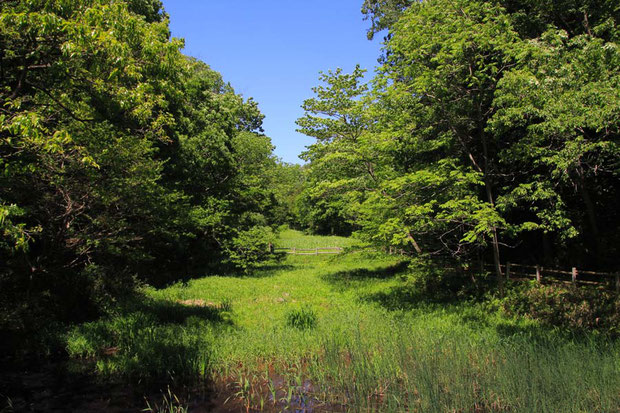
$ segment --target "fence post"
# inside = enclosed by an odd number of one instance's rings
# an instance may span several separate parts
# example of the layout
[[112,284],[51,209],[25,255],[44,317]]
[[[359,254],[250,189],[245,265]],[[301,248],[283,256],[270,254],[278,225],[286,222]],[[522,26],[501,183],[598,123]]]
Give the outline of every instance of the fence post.
[[274,247],[272,243],[269,243],[268,245],[268,249],[269,253],[273,253],[274,251]]
[[296,247],[293,247],[292,250],[292,254],[295,255],[296,253]]
[[541,268],[537,263],[536,268],[536,279],[538,284],[542,283],[541,282]]
[[315,255],[318,255],[318,247],[316,247],[315,250]]
[[508,261],[506,265],[506,278],[507,280],[510,279],[511,263]]
[[572,267],[572,283],[576,283],[577,279],[578,272],[576,267]]

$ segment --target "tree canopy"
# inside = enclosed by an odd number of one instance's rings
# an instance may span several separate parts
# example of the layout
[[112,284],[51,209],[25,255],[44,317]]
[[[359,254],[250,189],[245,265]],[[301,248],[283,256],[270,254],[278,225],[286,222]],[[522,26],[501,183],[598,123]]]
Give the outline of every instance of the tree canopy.
[[276,202],[274,192],[265,179],[279,163],[272,153],[273,147],[261,128],[263,116],[254,100],[242,98],[206,64],[181,54],[182,40],[171,38],[167,17],[158,0],[104,1],[28,1],[14,0],[0,3],[0,100],[0,232],[0,285],[3,307],[15,320],[38,308],[67,317],[79,305],[85,315],[98,311],[140,280],[164,284],[197,269],[228,262],[245,268],[261,257],[247,251],[248,231],[253,231],[253,248],[266,248],[274,221],[271,210]]
[[461,261],[487,254],[495,263],[500,280],[502,259],[611,268],[617,261],[619,216],[615,207],[619,199],[618,161],[619,125],[618,6],[608,2],[550,2],[425,0],[421,2],[365,1],[362,11],[372,22],[369,36],[387,28],[382,63],[370,85],[362,85],[362,69],[346,75],[339,70],[320,75],[323,85],[314,89],[316,97],[303,103],[306,115],[298,120],[302,132],[318,139],[307,151],[309,183],[306,194],[317,201],[314,212],[337,210],[341,221],[354,226],[359,236],[377,244],[415,255],[445,257]]

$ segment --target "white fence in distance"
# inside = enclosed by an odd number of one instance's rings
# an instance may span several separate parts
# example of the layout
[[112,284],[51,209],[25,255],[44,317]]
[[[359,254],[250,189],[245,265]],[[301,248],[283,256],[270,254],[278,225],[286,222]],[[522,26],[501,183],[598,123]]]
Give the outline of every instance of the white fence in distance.
[[300,255],[310,255],[333,254],[338,254],[342,252],[344,248],[338,247],[323,247],[307,248],[285,247],[272,247],[272,252],[286,252],[287,254]]

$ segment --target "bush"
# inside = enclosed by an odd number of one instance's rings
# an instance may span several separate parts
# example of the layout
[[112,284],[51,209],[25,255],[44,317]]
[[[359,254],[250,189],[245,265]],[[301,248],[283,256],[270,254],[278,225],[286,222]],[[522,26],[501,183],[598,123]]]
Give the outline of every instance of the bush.
[[507,315],[519,315],[538,320],[549,325],[569,328],[575,330],[594,330],[613,335],[620,335],[620,301],[615,293],[596,288],[554,285],[539,285],[534,282],[508,288],[506,297],[500,303],[501,308]]
[[484,293],[494,287],[495,279],[485,274],[472,274],[456,269],[446,269],[446,267],[453,268],[458,268],[458,263],[452,262],[434,261],[423,259],[412,259],[409,265],[410,270],[406,275],[407,284],[419,299],[435,302],[448,302],[458,299],[474,299],[483,297]]
[[240,231],[236,237],[232,241],[231,247],[228,251],[231,263],[237,267],[246,271],[254,267],[261,262],[271,257],[269,245],[274,243],[276,238],[274,233],[270,227],[262,226],[257,226],[245,231]]

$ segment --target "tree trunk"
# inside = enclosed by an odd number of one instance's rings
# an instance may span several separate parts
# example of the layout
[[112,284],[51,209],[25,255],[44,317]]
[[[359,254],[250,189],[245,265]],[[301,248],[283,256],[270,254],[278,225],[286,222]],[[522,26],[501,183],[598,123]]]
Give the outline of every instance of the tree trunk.
[[414,248],[418,254],[422,254],[422,251],[415,239],[413,237],[410,231],[407,232],[407,237],[412,243],[414,247]]
[[[500,262],[499,240],[498,237],[497,228],[494,224],[491,229],[492,233],[492,244],[494,265],[500,296],[504,297],[504,279]],[[488,171],[488,166],[489,162],[488,155],[488,147],[483,130],[485,129],[480,129],[480,135],[483,148],[484,166],[483,176],[487,198],[490,205],[494,208],[494,200],[492,188]]]
[[545,232],[542,233],[543,256],[543,262],[545,266],[552,266],[553,262],[552,261],[553,252],[552,254],[552,247],[549,239],[549,235]]
[[601,255],[600,234],[596,217],[596,209],[586,185],[584,175],[583,167],[580,165],[578,169],[578,174],[579,180],[577,185],[585,206],[585,210],[589,223],[591,231],[591,235],[584,234],[584,238],[590,238],[592,241],[592,247],[594,250],[594,256],[599,264],[601,261]]
[[[492,244],[494,265],[500,296],[504,296],[504,279],[503,274],[501,268],[500,260],[499,241],[497,232],[497,228],[494,224],[492,227]],[[488,201],[493,207],[494,205],[493,194],[490,186],[487,182],[486,176],[485,179],[485,185]]]

